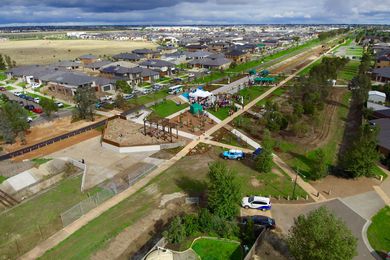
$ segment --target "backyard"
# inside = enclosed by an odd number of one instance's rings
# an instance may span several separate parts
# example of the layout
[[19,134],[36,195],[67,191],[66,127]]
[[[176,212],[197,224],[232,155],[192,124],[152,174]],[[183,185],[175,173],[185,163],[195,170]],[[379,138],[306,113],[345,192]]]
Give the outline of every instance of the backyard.
[[388,252],[390,252],[390,207],[386,205],[386,207],[382,209],[372,218],[372,222],[368,229],[367,234],[370,244],[375,250],[379,254],[383,256]]
[[176,104],[174,101],[170,100],[165,100],[160,103],[153,106],[151,108],[159,117],[164,118],[177,112],[180,111],[189,106],[187,103],[180,104]]
[[203,238],[195,240],[191,248],[199,255],[202,260],[239,260],[243,259],[243,253],[239,242],[228,240],[222,240],[210,238]]
[[[62,181],[55,187],[29,200],[24,202],[12,209],[0,214],[0,231],[3,234],[0,239],[0,255],[7,258],[13,258],[31,249],[40,241],[47,238],[63,227],[61,221],[60,214],[79,202],[98,191],[98,188],[85,193],[80,193],[81,181],[81,176],[77,176],[66,179]],[[28,220],[25,219],[28,215]]]

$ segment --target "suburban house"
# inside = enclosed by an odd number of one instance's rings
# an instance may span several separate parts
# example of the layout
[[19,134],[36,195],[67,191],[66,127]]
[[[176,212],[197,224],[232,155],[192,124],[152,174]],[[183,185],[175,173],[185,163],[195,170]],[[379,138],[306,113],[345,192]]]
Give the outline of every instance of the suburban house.
[[232,62],[232,60],[222,57],[217,57],[213,58],[207,57],[208,58],[192,60],[188,63],[190,67],[197,68],[216,69],[224,70],[228,68]]
[[31,65],[27,65],[25,66],[21,66],[13,68],[7,71],[6,73],[9,78],[13,77],[14,78],[18,78],[22,79],[25,83],[32,84],[30,83],[35,82],[41,84],[43,83],[36,77],[41,76],[56,72],[56,68],[49,66]]
[[160,52],[156,50],[148,49],[136,49],[131,52],[138,55],[142,58],[147,59],[152,59],[159,58],[160,56]]
[[225,54],[226,56],[226,58],[233,60],[234,63],[239,64],[244,63],[250,60],[250,54],[239,49],[233,49],[229,51]]
[[110,66],[100,69],[101,74],[108,78],[109,78],[116,81],[117,80],[125,80],[131,85],[135,85],[139,84],[142,80],[141,76],[142,70],[142,68],[138,67],[131,67],[131,68],[118,65],[114,66]]
[[142,57],[139,55],[135,53],[122,53],[112,56],[113,59],[119,61],[128,61],[135,62],[139,61]]
[[77,61],[59,61],[59,62],[51,64],[50,66],[58,68],[61,68],[71,70],[80,68],[80,67],[84,65],[81,62]]
[[176,64],[174,65],[178,65],[186,62],[187,60],[187,52],[181,51],[176,52],[171,54],[166,54],[161,56],[161,60],[167,61]]
[[369,91],[368,94],[368,101],[376,103],[385,103],[386,99],[386,94],[382,92],[378,91]]
[[390,67],[390,50],[386,50],[382,51],[377,55],[376,60],[375,68],[381,68]]
[[195,59],[195,60],[199,59],[203,59],[208,57],[213,54],[213,53],[206,51],[200,50],[202,51],[189,52],[187,55],[187,59]]
[[150,82],[150,83],[154,82],[159,79],[160,79],[160,73],[156,71],[146,68],[142,68],[141,77],[143,82]]
[[379,127],[378,142],[378,150],[387,158],[389,158],[390,154],[390,118],[381,118],[379,119],[371,120],[370,122],[375,125]]
[[381,68],[377,68],[372,71],[372,78],[376,81],[386,83],[390,82],[390,67],[385,67]]
[[209,43],[208,46],[208,50],[212,52],[223,52],[225,50],[229,47],[229,44],[225,42],[212,42],[214,43]]
[[175,73],[175,64],[167,61],[154,59],[152,59],[140,63],[139,65],[142,67],[146,68],[159,72],[160,76],[160,77],[169,76],[170,76]]
[[78,58],[84,65],[90,64],[95,62],[99,59],[97,57],[91,54],[86,54],[88,55],[83,55]]
[[98,61],[88,64],[84,66],[84,69],[90,70],[94,72],[95,71],[99,71],[101,68],[110,64],[112,64],[112,61],[104,60],[100,61]]
[[205,50],[208,48],[206,45],[188,45],[184,47],[190,52],[194,52],[198,51]]
[[177,51],[177,48],[172,46],[160,46],[156,48],[158,49],[157,50],[162,54],[169,54],[173,53]]

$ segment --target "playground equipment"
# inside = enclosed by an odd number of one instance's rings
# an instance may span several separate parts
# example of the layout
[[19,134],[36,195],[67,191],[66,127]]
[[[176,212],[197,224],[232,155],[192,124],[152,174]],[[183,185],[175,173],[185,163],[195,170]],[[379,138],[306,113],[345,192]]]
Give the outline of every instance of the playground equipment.
[[[152,137],[156,137],[158,139],[168,140],[173,143],[173,138],[179,139],[177,124],[171,122],[170,123],[168,119],[144,119],[144,132],[143,132],[145,136],[148,135]],[[173,130],[176,130],[176,135],[173,134]]]

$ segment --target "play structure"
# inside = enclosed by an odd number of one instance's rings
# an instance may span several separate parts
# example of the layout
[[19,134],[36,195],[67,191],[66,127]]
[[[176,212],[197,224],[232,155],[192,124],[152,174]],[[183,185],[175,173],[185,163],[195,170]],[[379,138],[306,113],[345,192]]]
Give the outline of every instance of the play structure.
[[[164,141],[168,141],[173,142],[173,138],[177,139],[179,138],[177,124],[171,122],[167,119],[161,119],[153,118],[151,119],[144,119],[144,130],[143,132],[145,136],[149,136],[164,140]],[[174,134],[174,129],[176,132],[176,134]]]

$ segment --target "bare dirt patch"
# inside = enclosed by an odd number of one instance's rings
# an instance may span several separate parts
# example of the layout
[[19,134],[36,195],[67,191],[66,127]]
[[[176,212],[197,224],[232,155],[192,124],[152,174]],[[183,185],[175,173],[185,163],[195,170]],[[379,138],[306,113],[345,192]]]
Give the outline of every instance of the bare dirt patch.
[[376,179],[372,178],[363,177],[356,179],[349,179],[341,178],[331,175],[330,175],[319,181],[311,182],[311,184],[327,198],[346,197],[367,192],[373,190],[373,186],[380,185],[380,181]]
[[[56,119],[49,122],[38,125],[33,127],[29,129],[26,135],[26,144],[22,144],[18,138],[17,143],[11,144],[2,144],[3,149],[8,152],[11,152],[43,141],[81,128],[92,124],[97,122],[92,122],[83,120],[72,123],[71,117],[65,117]],[[100,116],[99,120],[103,119]]]
[[257,188],[258,187],[262,186],[263,184],[258,180],[257,180],[255,176],[253,176],[250,181],[250,182],[252,186]]
[[192,115],[189,111],[187,111],[182,114],[178,116],[171,119],[170,118],[170,122],[177,124],[178,124],[178,129],[182,131],[197,135],[201,134],[205,131],[206,131],[215,125],[214,121],[211,119],[207,117],[200,116],[196,116]]
[[111,56],[123,52],[129,52],[132,50],[140,48],[156,48],[155,44],[147,42],[137,41],[90,40],[23,40],[21,41],[7,41],[1,43],[1,52],[6,55],[9,55],[18,65],[35,64],[46,64],[56,62],[59,60],[73,60],[85,54],[92,54],[96,56],[105,56],[103,55]]

